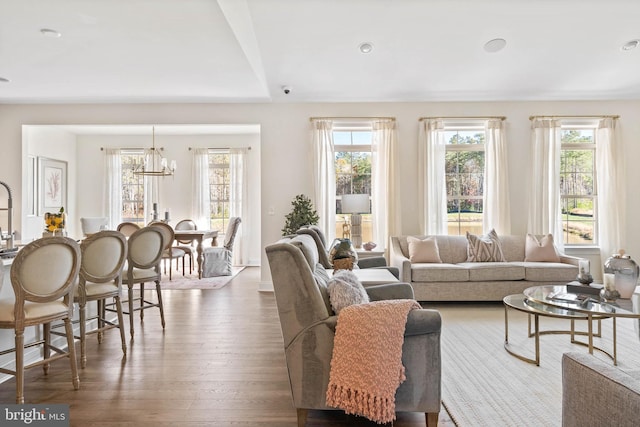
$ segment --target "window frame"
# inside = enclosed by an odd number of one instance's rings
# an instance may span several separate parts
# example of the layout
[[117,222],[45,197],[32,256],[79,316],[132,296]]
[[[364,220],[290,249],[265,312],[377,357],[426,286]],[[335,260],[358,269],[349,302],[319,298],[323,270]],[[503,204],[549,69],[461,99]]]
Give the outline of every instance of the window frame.
[[[121,178],[121,197],[122,209],[121,213],[123,222],[132,222],[143,226],[147,223],[146,219],[144,194],[144,176],[133,174],[137,166],[144,161],[145,151],[144,149],[129,148],[123,148],[119,150],[120,154]],[[129,216],[125,216],[125,209],[127,205],[133,203],[142,207],[138,210],[143,214],[133,217]],[[138,187],[141,198],[139,199],[125,199],[127,192],[125,189],[133,186]],[[133,177],[137,177],[137,183],[133,184],[125,183],[125,175],[128,169],[132,172]],[[125,163],[122,158],[125,156],[138,156],[138,160],[130,164]]]
[[[482,194],[478,196],[467,196],[461,194],[450,196],[447,187],[446,154],[450,152],[481,152],[486,153],[486,140],[479,144],[449,144],[446,138],[447,134],[451,132],[472,132],[485,134],[486,120],[466,120],[463,122],[453,120],[444,122],[442,133],[445,149],[445,160],[444,181],[446,197],[447,231],[447,235],[462,235],[462,223],[460,219],[461,213],[458,208],[458,222],[449,221],[449,211],[448,207],[450,202],[464,200],[484,200],[484,181],[486,170],[486,156],[484,157],[483,162],[482,180],[483,184],[482,190]],[[457,223],[458,234],[449,234],[449,228]],[[481,229],[484,216],[484,205],[483,203],[481,215],[480,227]]]
[[[230,149],[221,149],[209,148],[208,153],[209,183],[210,209],[209,228],[214,229],[226,230],[230,216],[230,204],[231,154]],[[226,169],[227,171],[222,184],[213,183],[214,169]],[[227,195],[227,199],[220,199],[214,198],[214,187],[221,187],[226,186],[226,190],[222,189],[222,193]],[[224,207],[222,216],[214,216],[214,203],[222,203]],[[213,163],[213,155],[225,155],[227,160],[226,164]],[[222,165],[223,167],[218,166],[214,168],[214,165]],[[224,213],[226,210],[226,216]]]
[[[597,188],[598,178],[596,157],[597,153],[597,135],[598,121],[591,119],[566,119],[560,121],[561,142],[560,145],[560,158],[562,159],[562,151],[587,150],[592,151],[592,167],[593,185],[592,194],[585,195],[573,194],[563,194],[561,185],[559,191],[560,197],[560,216],[562,227],[562,240],[564,247],[576,248],[595,247],[599,247],[598,224],[598,200]],[[573,200],[576,199],[591,199],[593,208],[592,224],[593,228],[593,236],[591,242],[583,243],[570,243],[565,238],[569,233],[564,230],[565,224],[569,222],[569,219],[565,220],[563,210],[566,200]],[[593,142],[566,143],[562,141],[562,133],[567,130],[588,130],[592,132],[593,138]],[[566,172],[561,169],[561,163],[558,180],[559,184],[561,176]]]

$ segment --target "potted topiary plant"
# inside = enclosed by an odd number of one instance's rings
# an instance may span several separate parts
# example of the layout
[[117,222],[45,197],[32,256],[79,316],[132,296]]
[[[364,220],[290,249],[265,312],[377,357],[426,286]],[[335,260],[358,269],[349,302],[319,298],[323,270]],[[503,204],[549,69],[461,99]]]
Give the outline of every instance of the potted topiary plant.
[[318,225],[319,217],[310,199],[304,195],[302,194],[296,196],[292,202],[293,210],[285,216],[286,220],[284,228],[282,230],[283,236],[295,234],[298,229],[305,225]]

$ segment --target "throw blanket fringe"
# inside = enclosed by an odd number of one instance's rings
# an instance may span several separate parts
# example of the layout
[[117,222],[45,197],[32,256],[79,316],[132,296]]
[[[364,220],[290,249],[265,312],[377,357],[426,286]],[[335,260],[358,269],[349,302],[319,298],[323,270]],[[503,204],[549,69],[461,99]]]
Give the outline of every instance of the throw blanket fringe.
[[404,366],[402,364],[402,348],[407,317],[410,310],[422,308],[415,300],[386,300],[366,304],[354,305],[344,308],[338,316],[334,346],[331,363],[330,380],[326,395],[327,406],[343,409],[348,414],[361,415],[375,422],[382,424],[395,420],[395,394],[400,384],[406,379]]

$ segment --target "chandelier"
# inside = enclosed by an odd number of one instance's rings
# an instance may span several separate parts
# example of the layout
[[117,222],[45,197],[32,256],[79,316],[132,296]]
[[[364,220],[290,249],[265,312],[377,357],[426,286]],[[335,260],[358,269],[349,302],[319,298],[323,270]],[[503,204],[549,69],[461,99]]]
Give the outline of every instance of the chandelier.
[[152,149],[146,153],[145,152],[144,161],[134,169],[133,173],[136,175],[151,176],[172,176],[176,169],[177,165],[175,160],[173,160],[169,163],[165,157],[163,157],[159,150],[155,146],[155,127],[152,127]]

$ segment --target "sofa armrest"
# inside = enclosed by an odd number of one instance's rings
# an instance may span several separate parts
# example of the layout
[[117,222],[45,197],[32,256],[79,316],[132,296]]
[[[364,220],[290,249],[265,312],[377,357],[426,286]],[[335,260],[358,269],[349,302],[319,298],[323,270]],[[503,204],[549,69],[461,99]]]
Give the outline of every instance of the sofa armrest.
[[409,283],[390,283],[386,284],[367,286],[365,289],[371,301],[389,300],[398,299],[414,299],[414,294],[413,289]]
[[390,266],[397,268],[399,272],[399,277],[398,277],[400,281],[410,283],[411,281],[411,263],[409,259],[403,253],[400,246],[399,242],[399,238],[392,236],[390,239],[391,243],[389,251]]
[[579,257],[571,256],[564,254],[559,254],[561,263],[575,265],[575,266],[579,266],[579,261],[584,259]]
[[563,354],[562,362],[562,426],[567,427],[593,425],[632,426],[638,425],[638,414],[640,414],[640,382],[618,368],[606,363],[587,353],[570,352]]
[[440,313],[436,310],[430,309],[420,309],[418,310],[411,310],[408,316],[405,331],[405,337],[419,335],[441,333],[441,326],[442,322]]
[[383,267],[387,266],[387,262],[385,256],[373,256],[375,257],[370,257],[359,259],[357,264],[359,268],[364,268]]

